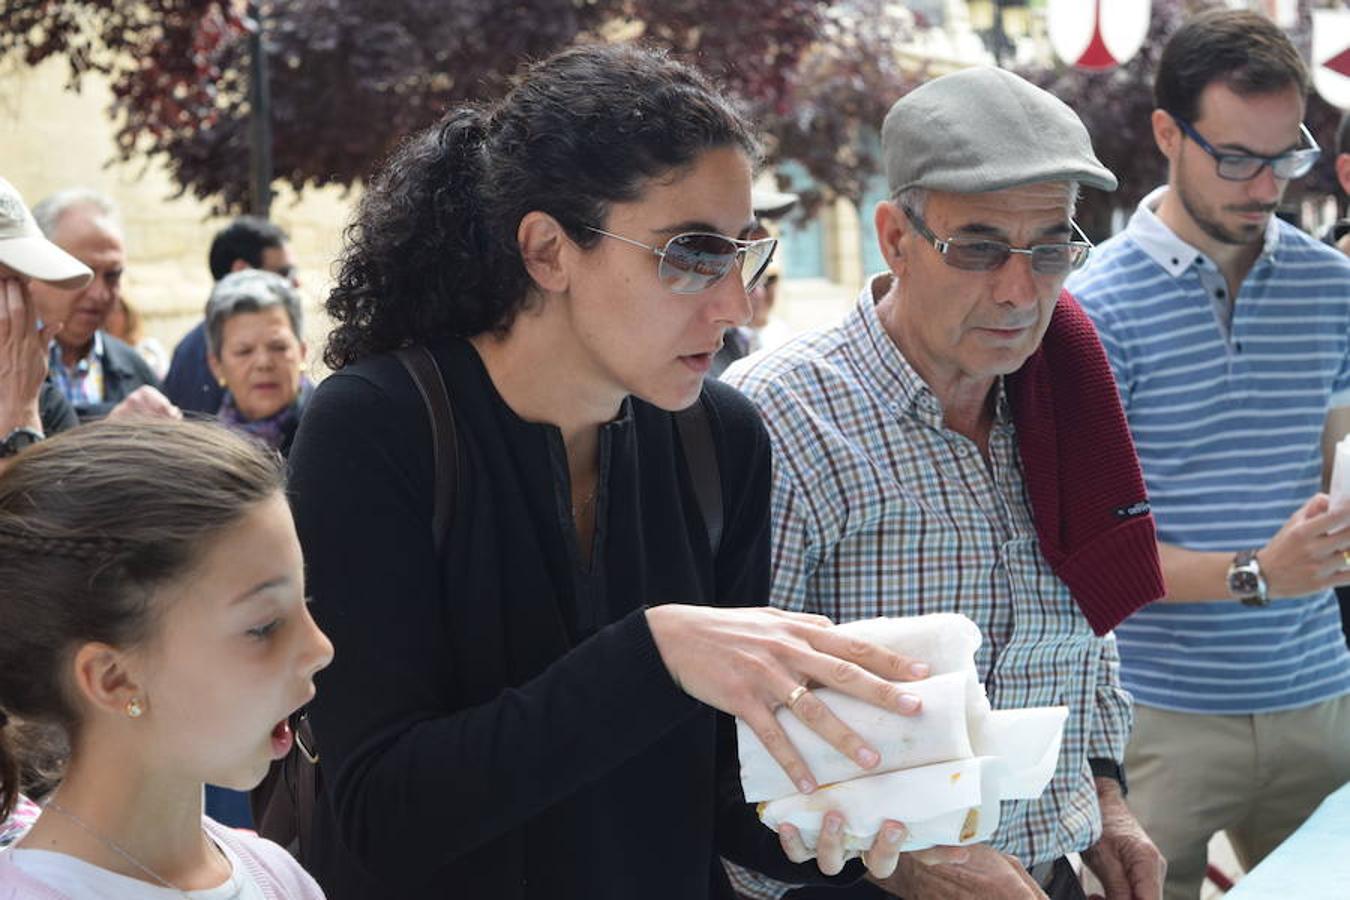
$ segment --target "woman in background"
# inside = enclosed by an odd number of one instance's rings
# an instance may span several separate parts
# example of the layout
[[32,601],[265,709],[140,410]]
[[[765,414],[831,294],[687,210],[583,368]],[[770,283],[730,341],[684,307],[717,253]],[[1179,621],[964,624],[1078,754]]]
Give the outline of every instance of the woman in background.
[[217,417],[226,425],[256,437],[283,455],[288,453],[312,386],[302,371],[308,351],[303,340],[303,312],[300,297],[287,278],[264,270],[245,269],[229,274],[216,284],[207,306],[206,325],[209,367],[226,391]]

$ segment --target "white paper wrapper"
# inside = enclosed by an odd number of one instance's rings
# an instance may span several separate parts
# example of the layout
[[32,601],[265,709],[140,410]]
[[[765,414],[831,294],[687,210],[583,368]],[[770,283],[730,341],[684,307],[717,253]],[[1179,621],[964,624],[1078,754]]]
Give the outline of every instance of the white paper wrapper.
[[965,844],[987,840],[997,827],[1001,800],[1038,798],[1049,782],[1057,766],[1067,707],[991,710],[973,663],[981,636],[969,618],[951,613],[928,616],[858,621],[838,627],[856,636],[930,664],[934,677],[903,685],[925,699],[919,716],[899,716],[826,689],[815,692],[836,714],[882,754],[882,764],[866,772],[823,741],[785,710],[778,711],[779,721],[823,787],[809,796],[798,794],[780,768],[746,726],[738,721],[743,786],[748,801],[765,800],[759,807],[760,819],[773,830],[786,821],[799,829],[807,846],[814,849],[824,813],[837,809],[846,819],[845,844],[855,854],[870,847],[885,819],[903,822],[909,831],[903,850],[912,851],[940,844]]
[[1033,799],[1039,796],[1049,782],[1057,765],[1068,708],[1063,706],[991,711],[983,720],[978,731],[972,735],[972,744],[976,755],[990,759],[993,773],[997,778],[1000,796],[1004,799]]
[[763,804],[759,811],[762,822],[775,831],[785,822],[796,826],[808,848],[815,849],[825,813],[835,809],[844,813],[846,818],[845,849],[859,853],[871,847],[885,819],[906,823],[909,832],[901,850],[906,852],[938,845],[953,845],[986,841],[998,826],[999,802],[995,781],[985,776],[994,761],[988,758],[970,758],[861,778],[819,789],[811,795],[796,794]]
[[1329,492],[1331,509],[1340,509],[1350,504],[1350,435],[1336,444],[1333,468]]
[[[825,741],[785,707],[776,711],[777,720],[820,785],[931,763],[973,757],[968,720],[968,689],[974,676],[963,672],[955,672],[903,684],[905,690],[920,696],[923,705],[919,715],[908,716],[891,712],[831,689],[815,689],[815,696],[881,755],[879,766],[867,771]],[[742,785],[747,802],[771,800],[797,793],[797,788],[753,732],[741,719],[737,723]]]
[[894,652],[928,664],[932,676],[964,671],[975,675],[974,654],[982,642],[982,635],[977,625],[966,616],[954,613],[936,613],[910,617],[887,617],[859,620],[836,626],[837,631],[881,646]]

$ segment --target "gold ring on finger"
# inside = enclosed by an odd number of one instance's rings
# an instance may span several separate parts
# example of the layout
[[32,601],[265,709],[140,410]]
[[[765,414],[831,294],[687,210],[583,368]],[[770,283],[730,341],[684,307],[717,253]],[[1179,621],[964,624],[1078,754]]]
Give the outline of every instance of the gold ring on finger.
[[792,710],[795,705],[807,692],[807,687],[804,685],[798,685],[787,697],[785,704],[788,709]]
[[1341,554],[1342,556],[1343,562],[1346,567],[1350,567],[1350,550],[1343,550]]

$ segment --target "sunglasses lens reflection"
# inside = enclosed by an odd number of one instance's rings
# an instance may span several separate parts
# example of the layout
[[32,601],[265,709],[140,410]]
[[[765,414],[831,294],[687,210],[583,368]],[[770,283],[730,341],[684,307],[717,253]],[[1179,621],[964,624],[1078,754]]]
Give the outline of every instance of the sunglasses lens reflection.
[[767,240],[753,244],[747,248],[741,271],[743,282],[746,290],[750,291],[759,283],[772,259],[777,246],[776,241]]
[[693,293],[706,289],[726,275],[737,261],[737,246],[728,239],[719,235],[690,233],[678,235],[667,243],[660,267],[660,279],[675,293]]

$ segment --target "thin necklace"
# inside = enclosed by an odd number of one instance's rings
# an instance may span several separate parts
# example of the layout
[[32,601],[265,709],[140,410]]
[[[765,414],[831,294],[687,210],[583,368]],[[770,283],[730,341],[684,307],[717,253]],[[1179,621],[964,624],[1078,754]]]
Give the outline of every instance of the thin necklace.
[[103,835],[73,813],[63,807],[54,798],[48,800],[44,808],[51,809],[63,815],[101,843],[141,871],[162,885],[180,894],[189,900],[194,900],[189,892],[168,881],[113,841]]
[[598,483],[582,501],[580,505],[572,506],[571,509],[572,516],[574,520],[579,519],[582,513],[589,509],[595,500],[598,492]]

